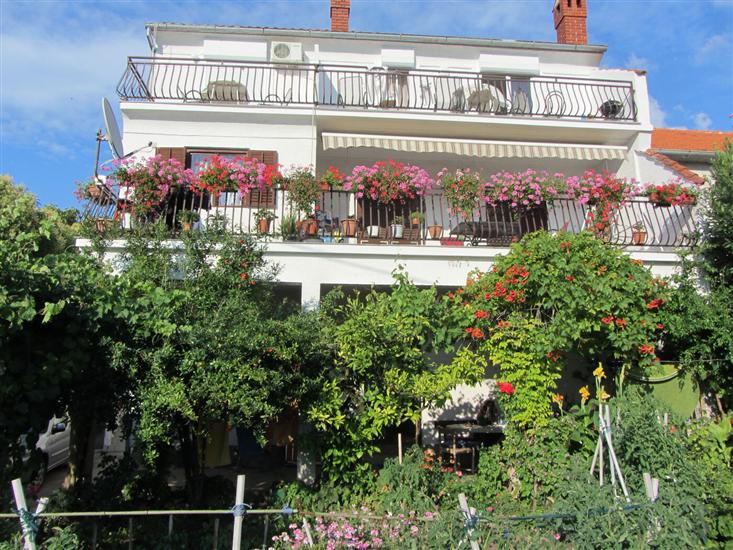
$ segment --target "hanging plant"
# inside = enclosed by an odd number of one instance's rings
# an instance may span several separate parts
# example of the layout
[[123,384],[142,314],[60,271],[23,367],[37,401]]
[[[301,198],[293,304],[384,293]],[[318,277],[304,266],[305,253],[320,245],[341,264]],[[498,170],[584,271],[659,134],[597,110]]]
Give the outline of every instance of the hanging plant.
[[378,162],[370,167],[364,166],[355,166],[350,177],[347,177],[343,188],[355,192],[358,198],[366,197],[384,204],[398,202],[403,204],[408,201],[423,195],[433,187],[434,181],[425,169],[415,165],[409,165],[389,160],[385,162]]

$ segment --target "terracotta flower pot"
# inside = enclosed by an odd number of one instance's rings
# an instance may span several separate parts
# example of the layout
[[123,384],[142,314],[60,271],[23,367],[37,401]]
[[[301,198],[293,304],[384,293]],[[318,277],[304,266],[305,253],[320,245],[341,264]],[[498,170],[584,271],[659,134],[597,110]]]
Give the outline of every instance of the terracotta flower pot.
[[410,220],[412,226],[415,227],[420,226],[421,222],[420,218],[418,217],[411,217]]
[[182,222],[182,228],[184,232],[186,232],[191,231],[192,227],[192,222]]
[[341,221],[341,227],[342,233],[344,237],[352,237],[356,236],[357,228],[357,219],[347,219]]
[[430,237],[430,239],[435,240],[439,239],[442,237],[443,231],[443,227],[440,225],[432,225],[428,227],[428,233]]
[[263,218],[258,221],[258,232],[264,234],[268,233],[269,231],[270,220]]
[[645,245],[647,238],[647,232],[644,230],[632,230],[632,236],[631,240],[633,245]]
[[301,228],[303,232],[306,236],[315,236],[318,229],[318,225],[316,220],[310,218],[302,221]]

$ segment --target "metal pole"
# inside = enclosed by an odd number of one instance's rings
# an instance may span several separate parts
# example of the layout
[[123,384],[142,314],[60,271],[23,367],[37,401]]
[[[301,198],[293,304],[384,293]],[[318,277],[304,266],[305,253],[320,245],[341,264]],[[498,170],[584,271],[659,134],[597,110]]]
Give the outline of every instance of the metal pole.
[[218,545],[219,529],[220,520],[217,516],[214,521],[214,527],[213,546],[213,550],[217,550],[218,549]]
[[402,434],[398,432],[398,450],[399,464],[401,465],[403,461],[403,451],[402,438]]
[[133,549],[134,536],[133,531],[133,517],[130,517],[128,521],[128,549],[131,550]]
[[[241,550],[241,544],[243,516],[242,512],[235,512],[234,517],[233,529],[232,550]],[[241,474],[237,476],[235,506],[238,507],[244,504],[245,475]]]
[[24,542],[24,548],[27,550],[36,550],[36,546],[33,534],[32,536],[31,526],[26,523],[22,514],[29,513],[22,484],[20,478],[15,478],[11,483],[15,500],[16,508],[21,515],[20,517],[20,521]]
[[170,539],[172,537],[173,527],[173,514],[169,515],[168,524],[168,538]]

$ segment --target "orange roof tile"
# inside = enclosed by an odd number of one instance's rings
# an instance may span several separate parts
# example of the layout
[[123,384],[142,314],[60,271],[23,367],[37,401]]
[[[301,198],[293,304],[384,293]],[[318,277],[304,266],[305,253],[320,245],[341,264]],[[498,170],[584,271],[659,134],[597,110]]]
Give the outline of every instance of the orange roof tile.
[[654,149],[648,149],[645,153],[647,156],[668,167],[677,173],[683,178],[698,185],[702,185],[706,182],[703,178],[678,162],[659,152]]
[[690,130],[686,130],[662,128],[655,128],[652,133],[652,149],[687,151],[695,151],[712,152],[722,150],[726,141],[733,141],[733,132]]

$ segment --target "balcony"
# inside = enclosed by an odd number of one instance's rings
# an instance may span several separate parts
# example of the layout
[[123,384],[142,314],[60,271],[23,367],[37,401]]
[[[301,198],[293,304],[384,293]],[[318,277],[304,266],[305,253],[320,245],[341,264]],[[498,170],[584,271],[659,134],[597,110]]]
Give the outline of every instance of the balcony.
[[167,58],[131,57],[117,88],[120,99],[126,101],[254,106],[262,105],[303,106],[354,111],[395,111],[526,118],[636,122],[637,117],[633,83],[626,81],[563,77],[524,77],[438,70],[391,70],[376,68],[330,65],[284,64]]
[[[167,225],[173,238],[184,230],[183,220],[193,221],[191,230],[200,230],[218,225],[230,232],[255,234],[269,242],[289,241],[313,244],[330,243],[345,245],[484,246],[504,247],[519,240],[523,235],[540,230],[577,233],[592,228],[592,213],[596,207],[564,199],[523,211],[516,212],[505,205],[484,205],[473,219],[467,220],[451,215],[441,189],[434,189],[428,194],[403,204],[382,204],[366,199],[357,199],[353,193],[332,189],[324,190],[315,206],[316,215],[311,218],[303,217],[290,228],[284,222],[293,214],[288,204],[286,190],[275,188],[266,192],[254,191],[243,197],[236,193],[223,193],[217,197],[195,194],[185,189],[176,189],[155,209],[143,218],[133,219],[127,201],[108,195],[89,201],[84,217],[95,220],[98,227],[114,228],[122,234],[133,225],[161,221]],[[628,201],[613,212],[609,225],[595,234],[600,238],[616,246],[691,247],[697,242],[698,234],[693,206],[656,206],[641,197]],[[257,212],[268,212],[277,218],[259,228]]]

